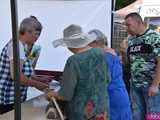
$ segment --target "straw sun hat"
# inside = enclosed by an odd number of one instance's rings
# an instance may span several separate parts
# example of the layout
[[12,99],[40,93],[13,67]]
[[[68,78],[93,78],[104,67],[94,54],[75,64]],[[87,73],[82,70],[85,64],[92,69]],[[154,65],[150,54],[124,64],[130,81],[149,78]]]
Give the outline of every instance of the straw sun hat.
[[82,28],[80,26],[72,24],[73,25],[70,25],[66,28],[64,29],[63,34],[63,38],[59,39],[53,41],[52,43],[54,47],[62,46],[70,48],[81,48],[87,46],[87,45],[95,40],[96,40],[96,36],[94,35],[90,35],[86,33],[84,33],[82,32]]

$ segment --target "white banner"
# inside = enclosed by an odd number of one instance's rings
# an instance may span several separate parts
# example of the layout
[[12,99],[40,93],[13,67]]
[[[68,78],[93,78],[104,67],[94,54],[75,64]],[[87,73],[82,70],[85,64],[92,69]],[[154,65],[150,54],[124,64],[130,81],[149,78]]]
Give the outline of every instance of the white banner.
[[[42,48],[40,56],[36,67],[37,69],[50,70],[63,70],[66,60],[71,54],[66,48],[58,47],[60,48],[53,48],[51,44],[52,41],[58,38],[64,37],[63,36],[63,29],[70,24],[77,24],[83,27],[84,32],[88,32],[89,30],[94,29],[94,28],[99,29],[105,33],[108,38],[108,42],[110,46],[111,30],[111,0],[18,0],[18,13],[19,23],[20,23],[22,19],[31,15],[35,16],[39,19],[43,26],[43,30],[41,35],[38,41],[37,40],[37,44],[40,44]],[[0,34],[1,32],[0,40],[1,44],[0,45],[0,52],[6,42],[11,38],[11,25],[10,18],[11,20],[10,11],[10,5],[9,0],[1,0],[0,9],[0,11],[5,11],[0,13],[1,22],[0,23]]]

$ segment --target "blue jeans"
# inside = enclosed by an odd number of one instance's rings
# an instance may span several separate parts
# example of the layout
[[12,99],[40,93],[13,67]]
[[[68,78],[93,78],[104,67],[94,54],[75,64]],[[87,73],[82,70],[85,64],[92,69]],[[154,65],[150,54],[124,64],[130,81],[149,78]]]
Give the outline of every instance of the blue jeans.
[[150,96],[152,97],[148,96],[149,85],[148,87],[143,87],[137,88],[132,85],[131,84],[130,94],[132,106],[133,114],[133,120],[145,120],[145,116],[148,114],[152,114],[157,113],[155,114],[160,114],[160,91],[157,95],[153,96]]

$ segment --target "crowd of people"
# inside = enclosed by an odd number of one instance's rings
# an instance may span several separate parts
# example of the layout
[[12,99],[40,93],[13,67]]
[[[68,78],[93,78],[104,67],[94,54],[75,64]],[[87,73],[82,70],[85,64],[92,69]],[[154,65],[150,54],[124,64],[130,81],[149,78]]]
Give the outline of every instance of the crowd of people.
[[[33,16],[25,18],[21,23],[19,29],[20,63],[20,72],[21,94],[21,103],[26,100],[27,87],[30,86],[34,87],[43,91],[47,91],[48,100],[53,97],[60,101],[64,101],[64,112],[68,120],[160,120],[160,94],[159,90],[160,78],[160,34],[153,30],[147,28],[141,17],[138,13],[130,13],[125,18],[125,23],[129,37],[120,44],[120,52],[119,56],[114,49],[108,47],[107,38],[103,32],[97,29],[90,30],[88,33],[84,33],[80,25],[71,24],[63,30],[63,38],[55,40],[52,43],[54,47],[62,46],[67,48],[74,54],[68,58],[65,65],[61,82],[61,89],[58,91],[54,91],[48,90],[50,78],[45,76],[41,77],[37,77],[34,73],[34,68],[41,49],[34,44],[40,35],[43,27],[36,17]],[[14,109],[14,87],[13,64],[13,59],[12,40],[10,40],[4,47],[1,53],[0,58],[0,114],[3,114],[13,109]]]

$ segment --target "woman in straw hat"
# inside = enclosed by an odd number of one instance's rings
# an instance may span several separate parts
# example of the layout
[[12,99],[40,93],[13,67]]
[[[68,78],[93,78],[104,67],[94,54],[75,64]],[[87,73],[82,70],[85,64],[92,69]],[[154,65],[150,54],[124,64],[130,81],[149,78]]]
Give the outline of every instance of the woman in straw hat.
[[53,95],[56,99],[66,101],[65,108],[66,116],[67,116],[69,120],[106,120],[108,119],[107,115],[108,109],[108,97],[105,91],[109,81],[108,72],[108,68],[105,61],[104,57],[104,53],[101,49],[88,47],[88,44],[95,40],[95,36],[93,36],[83,33],[81,27],[77,25],[71,25],[64,29],[63,35],[64,33],[64,38],[53,41],[54,48],[60,45],[65,46],[72,52],[75,54],[70,57],[69,57],[66,63],[63,74],[63,77],[61,89],[57,92],[52,91],[47,94],[50,99]]

